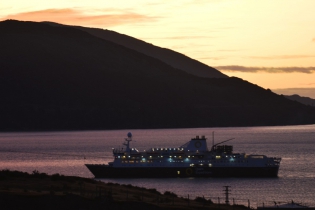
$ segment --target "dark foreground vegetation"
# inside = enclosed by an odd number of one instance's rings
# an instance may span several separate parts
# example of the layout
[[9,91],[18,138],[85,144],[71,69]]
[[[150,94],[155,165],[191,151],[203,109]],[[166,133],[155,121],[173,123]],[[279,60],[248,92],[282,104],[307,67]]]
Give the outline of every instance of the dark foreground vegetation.
[[221,204],[222,205],[215,204],[210,200],[198,197],[193,200],[182,198],[173,193],[169,192],[160,193],[155,189],[147,189],[140,187],[110,183],[106,183],[86,178],[75,177],[59,175],[60,174],[49,175],[35,171],[31,174],[16,171],[2,170],[0,173],[0,209],[3,210],[58,210],[66,210],[79,209],[83,210],[92,209],[90,210],[107,209],[120,210],[127,209],[132,210],[136,209],[139,210],[146,209],[155,210],[162,209],[206,209],[237,210],[246,209],[246,207],[237,205],[232,206]]

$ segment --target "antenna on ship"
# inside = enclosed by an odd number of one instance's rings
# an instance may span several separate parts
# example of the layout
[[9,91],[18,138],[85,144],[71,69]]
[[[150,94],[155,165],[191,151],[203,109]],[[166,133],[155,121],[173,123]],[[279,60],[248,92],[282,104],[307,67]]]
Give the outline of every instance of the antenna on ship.
[[129,137],[124,140],[127,142],[123,143],[126,147],[126,151],[129,152],[130,150],[130,141],[132,141],[132,133],[130,132],[128,132],[127,137]]
[[132,137],[132,133],[130,132],[128,132],[127,137],[131,139]]
[[213,136],[212,140],[213,139],[212,149],[214,146],[214,130],[212,133],[212,138]]

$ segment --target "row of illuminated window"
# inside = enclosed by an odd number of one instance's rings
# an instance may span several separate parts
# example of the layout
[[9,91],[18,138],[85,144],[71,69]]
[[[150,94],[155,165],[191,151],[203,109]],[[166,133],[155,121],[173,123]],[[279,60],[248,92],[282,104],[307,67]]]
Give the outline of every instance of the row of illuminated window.
[[[118,157],[118,159],[122,158],[120,159],[127,159],[125,158],[130,159],[138,159],[145,158],[144,156],[139,157],[141,156],[115,156],[116,160]],[[149,159],[156,158],[156,157],[159,158],[166,158],[168,157],[160,156],[147,156],[149,157],[145,157]],[[174,158],[181,159],[184,157],[180,156],[168,156],[170,158]],[[189,155],[188,157],[190,157]]]
[[219,161],[215,160],[210,162],[215,163],[232,163],[230,162],[237,163],[248,163],[248,160],[236,160],[238,161],[232,160],[221,160]]
[[151,151],[182,151],[185,149],[181,148],[152,148]]
[[151,163],[154,161],[150,160],[144,160],[138,161],[130,160],[126,161],[128,160],[124,161],[121,161],[121,163],[130,163],[128,164],[132,163],[130,164],[137,163]]
[[[210,162],[236,162],[240,163],[249,162],[246,160],[241,160],[229,159],[225,159],[225,157],[222,161],[221,156],[216,156],[216,160],[212,159],[212,161],[207,161]],[[133,157],[127,156],[115,156],[116,159],[129,159],[136,160],[145,159],[144,156]],[[163,158],[167,158],[168,157],[160,156],[148,156],[147,159]],[[183,157],[181,156],[167,156],[172,159],[172,158],[179,159],[183,159]],[[192,158],[190,159],[194,159],[197,156],[188,156],[186,159],[186,160]],[[201,162],[206,162],[204,161],[198,161]],[[219,159],[221,160],[218,160]]]

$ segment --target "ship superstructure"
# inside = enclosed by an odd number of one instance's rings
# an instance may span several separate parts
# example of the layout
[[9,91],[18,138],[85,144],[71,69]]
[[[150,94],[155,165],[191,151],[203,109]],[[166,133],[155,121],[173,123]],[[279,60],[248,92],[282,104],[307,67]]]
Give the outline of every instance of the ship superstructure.
[[217,144],[213,144],[210,150],[208,149],[206,136],[197,136],[182,146],[175,148],[151,148],[140,153],[136,148],[129,147],[132,140],[132,134],[128,132],[128,138],[126,138],[124,144],[125,148],[119,149],[113,149],[114,161],[105,165],[85,164],[96,177],[183,177],[277,177],[280,164],[281,158],[272,157],[268,157],[264,155],[248,155],[244,153],[233,153],[233,146],[221,144],[233,139],[230,139]]

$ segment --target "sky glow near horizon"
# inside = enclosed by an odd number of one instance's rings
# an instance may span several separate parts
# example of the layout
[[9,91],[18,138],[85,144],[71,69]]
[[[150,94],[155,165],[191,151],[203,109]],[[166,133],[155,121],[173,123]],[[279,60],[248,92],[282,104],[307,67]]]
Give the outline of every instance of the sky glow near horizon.
[[218,69],[229,76],[236,76],[265,88],[276,89],[285,89],[289,88],[297,90],[302,88],[309,89],[308,94],[304,91],[303,95],[315,98],[315,0],[268,0],[262,1],[240,0],[187,0],[177,1],[167,0],[153,1],[136,0],[132,1],[124,0],[113,1],[61,0],[48,1],[27,0],[12,0],[10,1],[2,1],[0,5],[0,20],[11,19],[30,21],[50,21],[65,24],[108,29],[140,39],[158,46],[174,50]]

